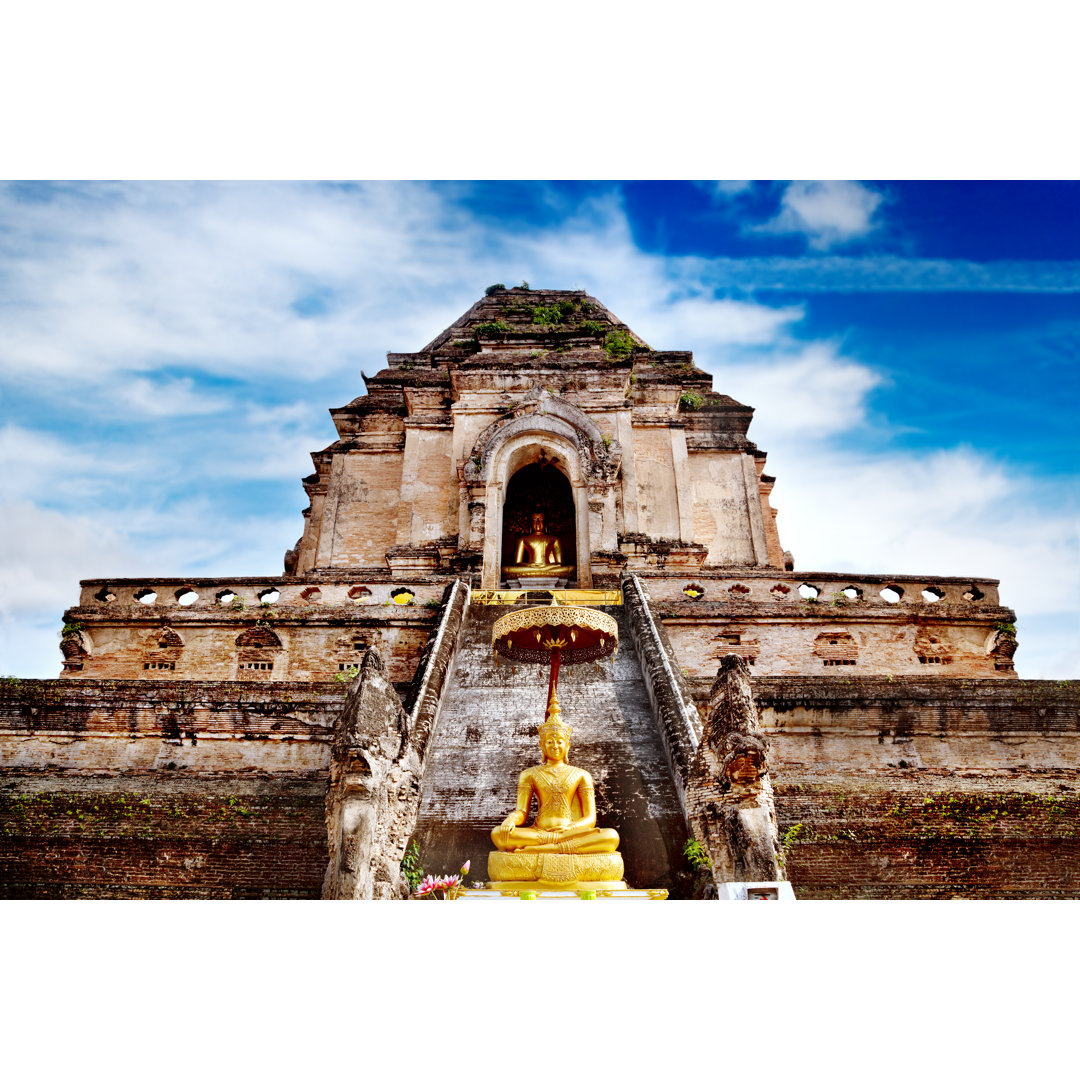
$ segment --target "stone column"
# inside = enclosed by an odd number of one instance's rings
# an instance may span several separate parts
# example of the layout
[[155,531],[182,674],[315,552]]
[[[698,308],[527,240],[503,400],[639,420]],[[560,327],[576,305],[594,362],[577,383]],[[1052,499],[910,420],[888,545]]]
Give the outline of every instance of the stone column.
[[588,486],[585,482],[571,480],[572,493],[574,501],[576,522],[577,570],[577,588],[587,589],[592,587],[591,554],[594,544]]
[[746,661],[740,657],[730,655],[723,657],[710,694],[708,716],[690,771],[687,787],[687,816],[694,835],[707,851],[718,886],[721,882],[774,881],[783,879],[773,794],[767,771],[768,741],[758,719]]
[[502,577],[501,569],[502,513],[504,496],[502,484],[496,481],[489,481],[487,485],[483,525],[482,548],[483,555],[482,570],[482,587],[489,590],[498,588]]
[[769,566],[769,558],[765,524],[763,515],[759,482],[753,459],[750,454],[744,454],[742,458],[743,475],[746,494],[746,500],[755,559],[758,566]]
[[334,541],[339,498],[344,476],[346,454],[336,454],[332,457],[331,468],[321,521],[318,546],[315,558],[315,566],[326,567],[333,565]]
[[623,450],[621,465],[621,483],[623,514],[623,531],[630,533],[640,532],[639,513],[639,500],[635,458],[635,450],[632,417],[629,410],[620,410],[616,415],[615,421],[616,437]]
[[685,429],[672,427],[671,432],[671,447],[679,528],[679,540],[688,543],[694,542],[693,486],[690,474]]
[[397,510],[396,544],[400,546],[408,546],[414,543],[412,535],[412,521],[413,507],[416,499],[420,464],[420,450],[421,432],[414,426],[406,426],[400,494]]

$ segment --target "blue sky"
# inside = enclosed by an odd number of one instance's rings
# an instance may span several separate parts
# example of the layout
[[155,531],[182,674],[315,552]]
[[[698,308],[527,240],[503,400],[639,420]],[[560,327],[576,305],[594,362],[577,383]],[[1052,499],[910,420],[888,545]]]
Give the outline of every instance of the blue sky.
[[390,351],[417,350],[496,282],[589,290],[656,348],[691,349],[718,389],[757,408],[750,435],[768,452],[782,541],[795,553],[797,569],[1000,576],[1003,601],[1018,611],[1021,676],[1080,677],[1077,408],[1080,394],[1080,186],[1070,183],[774,182],[528,183],[9,183],[0,191],[0,673],[51,678],[59,669],[57,630],[82,576],[281,573],[281,555],[299,536],[309,455],[335,438],[327,410],[352,399]]

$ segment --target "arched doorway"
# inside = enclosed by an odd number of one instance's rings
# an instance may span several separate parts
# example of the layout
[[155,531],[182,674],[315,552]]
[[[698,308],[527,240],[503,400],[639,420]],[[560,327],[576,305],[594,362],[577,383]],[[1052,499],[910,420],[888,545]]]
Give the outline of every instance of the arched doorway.
[[505,568],[515,562],[519,540],[533,530],[532,515],[539,513],[544,514],[544,531],[560,540],[563,564],[577,566],[576,521],[573,491],[569,480],[554,459],[548,459],[542,451],[540,459],[518,469],[508,481],[502,519],[501,566]]

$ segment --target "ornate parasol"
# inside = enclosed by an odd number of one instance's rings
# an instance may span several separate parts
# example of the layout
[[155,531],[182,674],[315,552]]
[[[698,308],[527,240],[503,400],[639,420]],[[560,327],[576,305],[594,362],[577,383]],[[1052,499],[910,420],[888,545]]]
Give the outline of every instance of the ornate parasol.
[[618,646],[618,629],[616,621],[605,613],[594,609],[567,605],[557,605],[553,604],[513,611],[497,620],[492,630],[492,644],[496,654],[515,661],[550,665],[547,711],[557,702],[556,692],[560,666],[564,663],[572,665],[614,656]]

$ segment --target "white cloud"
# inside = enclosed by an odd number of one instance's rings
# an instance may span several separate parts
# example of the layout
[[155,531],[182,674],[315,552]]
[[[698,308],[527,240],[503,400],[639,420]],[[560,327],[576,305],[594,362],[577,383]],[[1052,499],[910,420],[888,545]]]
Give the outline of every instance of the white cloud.
[[813,249],[827,249],[865,236],[877,227],[873,217],[884,197],[855,181],[834,180],[830,181],[794,181],[787,186],[782,197],[780,211],[775,218],[765,224],[753,227],[754,231],[778,233],[803,233]]
[[793,444],[805,448],[815,438],[852,430],[862,425],[866,417],[866,395],[882,381],[879,375],[866,366],[842,355],[833,343],[824,341],[808,344],[777,341],[768,354],[734,362],[718,363],[698,354],[696,362],[714,374],[714,388],[757,409],[750,436],[767,448]]
[[670,337],[668,341],[693,342],[695,350],[728,345],[771,345],[781,340],[790,325],[804,318],[804,309],[800,304],[776,308],[762,304],[703,296],[671,300],[644,312],[627,312],[625,318],[635,328],[644,330],[654,323],[666,336],[675,328],[679,337]]

